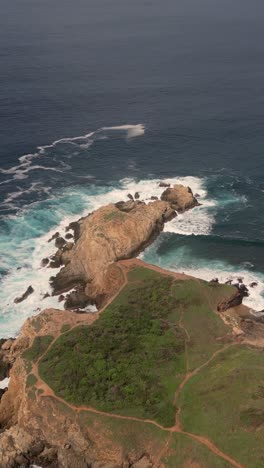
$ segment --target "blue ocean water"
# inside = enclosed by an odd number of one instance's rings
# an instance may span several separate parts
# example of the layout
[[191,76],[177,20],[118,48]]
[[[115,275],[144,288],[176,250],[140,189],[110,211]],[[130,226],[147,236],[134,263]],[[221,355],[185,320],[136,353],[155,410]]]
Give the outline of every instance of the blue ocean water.
[[[0,257],[1,286],[0,291],[0,336],[16,335],[25,318],[35,313],[40,308],[58,304],[54,298],[41,301],[49,286],[50,270],[40,268],[41,259],[54,251],[52,245],[47,243],[51,233],[66,226],[67,222],[105,203],[125,198],[127,193],[139,190],[143,198],[158,193],[158,181],[162,179],[189,184],[201,197],[202,206],[178,218],[167,225],[164,233],[144,254],[145,259],[169,268],[187,272],[209,279],[218,276],[222,281],[242,275],[247,285],[256,280],[258,285],[250,290],[246,303],[258,311],[264,308],[263,190],[264,108],[264,5],[259,0],[245,1],[188,0],[184,2],[147,0],[127,3],[120,0],[95,2],[77,1],[37,2],[32,0],[7,2],[0,0],[2,14],[0,19]],[[15,306],[13,299],[23,293],[30,283],[36,291],[24,302]]]

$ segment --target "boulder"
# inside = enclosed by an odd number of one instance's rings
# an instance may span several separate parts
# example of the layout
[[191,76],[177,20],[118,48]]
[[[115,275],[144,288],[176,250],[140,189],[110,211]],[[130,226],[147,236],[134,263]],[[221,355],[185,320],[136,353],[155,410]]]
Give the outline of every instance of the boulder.
[[70,310],[81,309],[87,306],[89,302],[89,299],[84,292],[84,290],[77,290],[72,292],[66,296],[66,300],[64,306],[65,310]]
[[254,281],[255,282],[253,282],[248,285],[252,288],[256,287],[258,284],[258,283]]
[[48,259],[50,258],[44,258],[43,260],[42,258],[41,265],[43,267],[44,267],[48,265],[50,260]]
[[156,196],[151,196],[151,198],[150,199],[154,201],[154,200],[158,200],[158,197]]
[[219,312],[223,312],[229,309],[230,308],[235,307],[239,305],[241,305],[243,297],[238,289],[234,294],[220,302],[217,307],[217,309]]
[[75,242],[79,239],[80,233],[80,224],[83,218],[82,217],[79,221],[75,221],[70,223],[66,228],[66,232],[69,232],[67,231],[72,230],[74,233],[74,238]]
[[74,237],[71,233],[67,233],[65,236],[65,240],[66,238],[68,240],[73,238]]
[[129,199],[133,201],[134,199],[132,195],[132,194],[129,193],[127,196]]
[[55,241],[55,244],[56,248],[61,249],[63,248],[66,243],[66,240],[62,237],[57,237]]
[[15,298],[14,303],[18,304],[27,299],[29,295],[31,295],[34,291],[33,287],[30,285],[27,289],[22,295],[22,296]]
[[171,184],[163,182],[160,182],[159,185],[159,187],[164,188],[168,188],[172,185]]
[[61,235],[59,234],[61,233],[57,232],[53,235],[52,236],[48,241],[49,243],[56,239]]
[[185,211],[193,208],[199,205],[190,188],[182,185],[175,185],[171,188],[167,188],[161,195],[161,200],[166,201],[170,204],[172,208],[181,213]]
[[139,199],[140,197],[139,191],[138,193],[137,191],[134,195],[135,200],[136,199]]

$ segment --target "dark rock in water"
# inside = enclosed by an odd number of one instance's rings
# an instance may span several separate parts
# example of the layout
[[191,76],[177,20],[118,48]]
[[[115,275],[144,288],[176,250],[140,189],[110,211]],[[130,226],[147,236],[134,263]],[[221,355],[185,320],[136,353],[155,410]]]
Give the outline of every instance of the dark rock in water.
[[71,233],[67,233],[65,236],[65,240],[66,238],[68,240],[73,238],[74,237]]
[[200,194],[197,193],[193,196],[196,198],[200,198]]
[[230,285],[232,285],[232,280],[227,280],[225,283],[225,284]]
[[21,270],[23,268],[21,266],[16,268],[17,270]]
[[3,360],[4,355],[3,351],[0,351],[0,381],[4,379],[9,376],[9,371],[10,367],[9,367],[8,363]]
[[79,289],[79,290],[71,292],[66,296],[66,300],[64,306],[64,308],[68,310],[75,309],[81,309],[85,307],[89,304],[89,299],[84,292],[83,289]]
[[43,260],[42,258],[41,265],[43,267],[44,267],[48,265],[49,263],[49,259],[48,258],[44,258]]
[[[77,221],[73,221],[75,222],[71,222],[66,228],[66,232],[70,230],[73,230],[74,234],[74,239],[76,243],[80,236],[80,223]],[[82,217],[79,221],[81,221]]]
[[140,197],[139,191],[138,193],[137,191],[134,195],[135,200],[136,199],[139,199]]
[[243,278],[242,277],[238,277],[237,279],[238,283],[241,283],[239,284],[243,283]]
[[65,300],[65,296],[62,294],[61,294],[58,299],[59,302],[63,302]]
[[127,196],[130,200],[134,201],[134,199],[132,195],[132,194],[129,193]]
[[218,278],[214,278],[209,282],[212,283],[219,283],[219,279]]
[[0,402],[1,400],[1,399],[4,394],[7,390],[7,388],[1,389],[0,387]]
[[18,304],[19,303],[20,303],[26,299],[30,295],[34,292],[34,288],[33,290],[32,286],[29,286],[25,292],[21,297],[17,297],[14,301],[14,303]]
[[246,297],[249,296],[249,292],[247,287],[242,283],[242,284],[240,283],[238,288],[242,297]]
[[164,188],[168,188],[172,185],[171,184],[163,182],[160,182],[159,185],[159,187]]
[[150,199],[154,201],[154,200],[158,200],[158,197],[156,196],[151,196],[151,198]]
[[51,268],[60,268],[62,264],[61,261],[61,255],[57,255],[57,254],[53,256],[52,255],[51,260],[49,266]]
[[65,239],[61,237],[57,237],[55,241],[55,245],[58,249],[62,249],[62,248],[66,243]]
[[50,242],[51,242],[56,239],[61,235],[59,234],[61,233],[57,232],[47,241]]
[[44,294],[43,299],[43,300],[51,296],[50,295],[48,292]]
[[257,286],[259,284],[257,282],[253,282],[248,285],[252,288],[253,288]]

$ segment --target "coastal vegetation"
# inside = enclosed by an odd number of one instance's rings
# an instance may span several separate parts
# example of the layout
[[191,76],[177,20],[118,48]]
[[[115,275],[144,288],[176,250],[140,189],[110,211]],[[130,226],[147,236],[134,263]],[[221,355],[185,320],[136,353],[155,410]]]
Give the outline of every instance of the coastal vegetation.
[[[228,332],[228,328],[213,310],[216,306],[219,295],[228,292],[233,288],[188,280],[182,281],[146,268],[136,268],[128,274],[128,283],[117,297],[91,326],[79,326],[65,333],[57,339],[40,361],[39,366],[40,376],[45,380],[58,396],[77,406],[91,406],[100,410],[152,419],[165,426],[173,426],[175,419],[174,393],[185,375],[187,365],[192,368],[205,362],[211,354],[221,347],[220,337]],[[206,332],[207,339],[202,338],[202,332]],[[187,341],[189,350],[187,356],[186,347]]]

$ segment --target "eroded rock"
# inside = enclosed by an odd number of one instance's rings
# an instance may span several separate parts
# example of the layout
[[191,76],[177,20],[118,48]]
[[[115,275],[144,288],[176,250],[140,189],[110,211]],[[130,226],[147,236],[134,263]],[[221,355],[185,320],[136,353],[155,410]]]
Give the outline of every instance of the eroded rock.
[[161,195],[161,200],[166,201],[170,204],[172,208],[181,213],[185,211],[193,208],[200,205],[194,196],[192,191],[190,187],[188,187],[181,185],[175,185],[171,188],[167,188]]
[[31,295],[34,291],[33,287],[30,285],[27,289],[22,295],[22,296],[15,298],[14,303],[16,303],[17,304],[22,302],[27,299],[29,295]]

